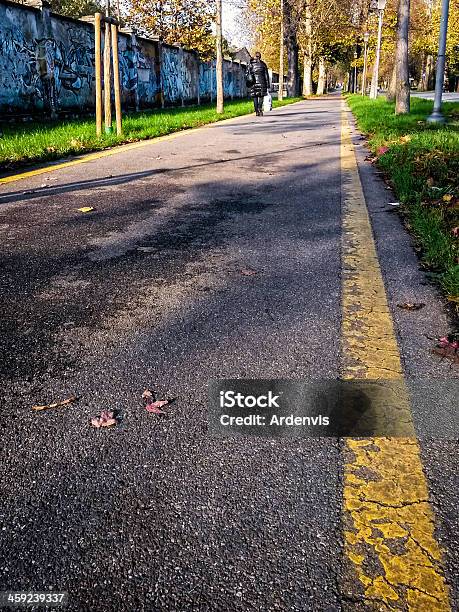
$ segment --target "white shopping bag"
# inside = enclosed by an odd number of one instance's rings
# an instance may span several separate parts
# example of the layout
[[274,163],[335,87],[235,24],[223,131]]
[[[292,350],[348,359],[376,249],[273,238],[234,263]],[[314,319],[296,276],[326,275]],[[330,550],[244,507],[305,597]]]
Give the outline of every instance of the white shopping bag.
[[263,112],[270,112],[272,109],[272,97],[270,93],[268,92],[266,96],[264,96],[263,103]]

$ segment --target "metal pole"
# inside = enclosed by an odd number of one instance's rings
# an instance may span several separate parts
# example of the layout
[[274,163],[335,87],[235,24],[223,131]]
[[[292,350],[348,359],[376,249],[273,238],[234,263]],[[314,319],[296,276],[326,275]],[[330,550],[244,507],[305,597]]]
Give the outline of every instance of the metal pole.
[[377,99],[378,95],[379,67],[380,61],[382,30],[384,10],[379,10],[378,38],[377,43],[376,57],[371,86],[370,97],[372,99]]
[[364,63],[362,81],[362,88],[361,95],[365,96],[366,92],[366,87],[367,67],[367,62],[368,44],[369,43],[365,42],[364,49]]
[[280,52],[279,75],[279,81],[278,100],[283,101],[283,94],[284,72],[284,24],[284,0],[281,0],[280,10],[281,14],[280,35]]
[[445,123],[445,119],[441,111],[442,107],[442,100],[444,81],[447,34],[449,11],[449,0],[442,0],[442,12],[440,25],[439,44],[437,63],[436,82],[434,103],[433,112],[426,120],[430,123]]

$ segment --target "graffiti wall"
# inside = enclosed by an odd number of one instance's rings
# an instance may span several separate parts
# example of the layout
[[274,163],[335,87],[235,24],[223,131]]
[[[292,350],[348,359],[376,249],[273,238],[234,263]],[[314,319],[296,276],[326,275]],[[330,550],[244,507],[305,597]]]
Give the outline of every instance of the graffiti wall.
[[[68,110],[92,111],[95,102],[94,79],[94,26],[87,21],[70,19],[51,13],[45,1],[39,9],[4,0],[0,0],[0,113],[55,113]],[[122,102],[125,108],[146,108],[164,105],[178,105],[215,99],[216,79],[215,62],[202,62],[196,53],[124,32],[119,36],[119,55]],[[224,60],[224,90],[227,97],[246,97],[245,66],[238,63]]]

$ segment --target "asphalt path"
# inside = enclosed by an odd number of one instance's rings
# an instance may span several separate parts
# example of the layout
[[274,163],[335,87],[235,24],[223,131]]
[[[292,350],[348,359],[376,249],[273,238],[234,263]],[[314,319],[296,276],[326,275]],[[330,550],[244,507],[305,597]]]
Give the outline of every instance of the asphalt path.
[[[2,457],[0,475],[2,487],[0,589],[69,591],[69,610],[114,611],[155,610],[327,610],[361,609],[342,598],[342,480],[341,442],[336,439],[283,440],[214,438],[207,434],[207,384],[214,378],[336,379],[340,370],[341,300],[341,226],[340,99],[336,96],[284,107],[263,118],[247,116],[131,150],[0,187],[1,295]],[[356,134],[356,148],[406,375],[447,380],[458,374],[431,354],[429,337],[442,336],[451,324],[442,296],[424,278],[402,224],[386,204],[394,199],[365,158],[364,146]],[[456,441],[425,440],[423,450],[453,602],[457,596],[458,531]],[[146,387],[158,396],[175,398],[163,418],[145,412],[141,396]],[[90,419],[105,408],[119,411],[120,425],[107,431],[90,428]],[[74,395],[80,400],[67,407],[36,413],[31,406]],[[396,309],[396,302],[423,301],[427,306],[415,315]],[[90,214],[77,211],[84,206],[95,208]]]
[[[425,92],[414,92],[412,91],[410,96],[422,98],[430,100],[434,100],[435,95],[435,91]],[[444,92],[442,97],[443,101],[454,102],[459,102],[459,93],[455,92]]]

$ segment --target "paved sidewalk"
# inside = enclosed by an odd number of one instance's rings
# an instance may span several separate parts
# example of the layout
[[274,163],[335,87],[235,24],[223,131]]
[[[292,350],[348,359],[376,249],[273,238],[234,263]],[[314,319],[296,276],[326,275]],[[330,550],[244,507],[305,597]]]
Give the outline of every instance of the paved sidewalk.
[[[3,492],[1,589],[69,590],[69,610],[125,611],[202,610],[222,611],[251,610],[361,610],[366,599],[346,599],[349,570],[343,563],[343,442],[336,439],[281,440],[213,439],[207,435],[207,383],[213,378],[337,379],[341,370],[342,330],[341,101],[338,96],[286,106],[263,118],[243,117],[114,155],[0,186],[1,307],[4,321],[0,349],[4,401],[1,412],[4,447],[0,475]],[[386,206],[393,197],[364,159],[362,142],[354,141],[402,361],[407,377],[448,378],[456,374],[430,354],[428,338],[443,334],[450,324],[440,295],[425,282],[400,221]],[[422,446],[452,602],[457,595],[458,528],[456,442],[434,441]],[[164,420],[146,413],[140,397],[145,387],[175,398]],[[100,431],[89,428],[90,418],[104,409],[119,409],[123,420],[116,429]],[[81,400],[68,407],[35,414],[29,407],[74,394]],[[416,316],[396,309],[395,304],[409,299],[427,304]],[[85,214],[77,210],[87,205],[95,210]]]

